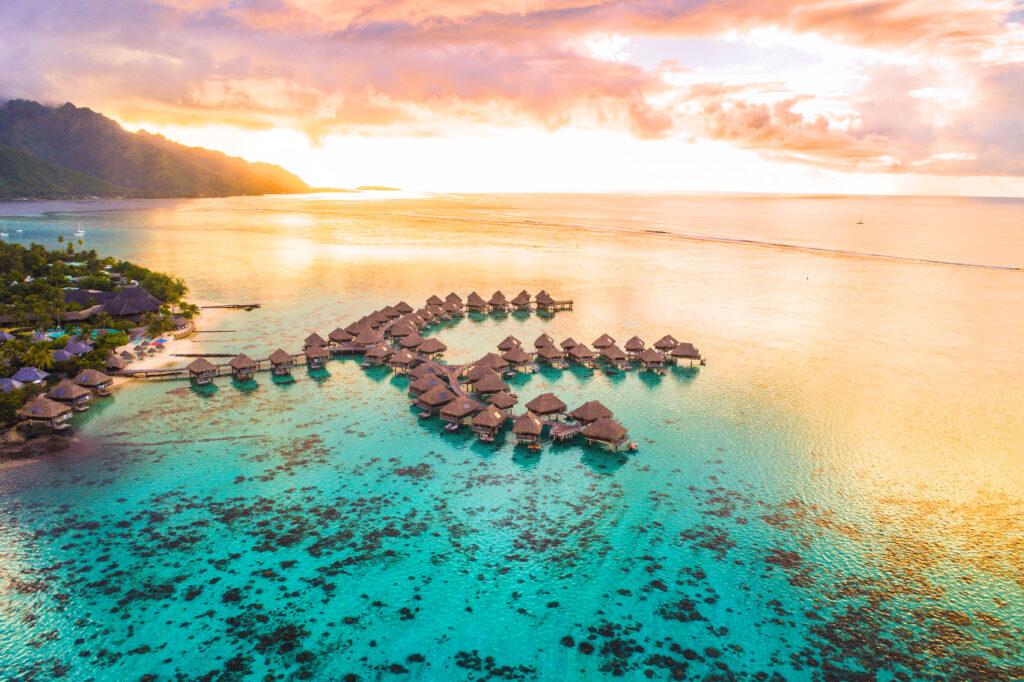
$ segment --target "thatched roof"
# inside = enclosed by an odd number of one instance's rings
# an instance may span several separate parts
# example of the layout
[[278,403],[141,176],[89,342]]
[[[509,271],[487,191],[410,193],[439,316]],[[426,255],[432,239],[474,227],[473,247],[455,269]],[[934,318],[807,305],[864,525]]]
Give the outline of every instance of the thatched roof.
[[440,305],[431,305],[426,308],[428,312],[435,317],[443,316],[446,313]]
[[240,353],[229,361],[230,367],[235,370],[240,370],[255,369],[258,367],[258,363],[250,357],[244,353]]
[[381,309],[381,313],[385,316],[390,319],[396,319],[401,317],[402,313],[393,306],[388,305]]
[[379,310],[372,313],[368,316],[371,323],[376,327],[382,326],[382,325],[387,323],[391,319],[386,315],[380,310]]
[[428,338],[423,341],[423,343],[418,346],[417,351],[426,354],[444,353],[448,347],[436,338]]
[[700,359],[700,352],[690,343],[686,342],[682,342],[673,348],[671,353],[672,357],[692,359]]
[[307,336],[303,343],[307,346],[320,345],[326,345],[326,340],[317,333],[315,332]]
[[510,302],[515,305],[520,306],[528,305],[531,300],[530,294],[527,291],[523,290],[514,297]]
[[461,419],[480,411],[484,407],[478,402],[469,398],[462,397],[451,401],[441,408],[440,413],[442,417],[457,419]]
[[547,333],[543,333],[535,340],[534,344],[535,348],[542,348],[546,346],[554,345],[554,340]]
[[279,348],[269,355],[269,359],[272,364],[278,366],[293,363],[294,359],[291,354]]
[[508,386],[496,373],[492,372],[483,376],[474,383],[474,391],[483,394],[491,394],[509,390]]
[[507,410],[517,404],[518,400],[509,393],[507,392],[500,392],[489,396],[488,401],[497,408],[503,410]]
[[461,297],[454,292],[450,292],[446,297],[446,301],[452,302],[460,306],[461,306],[463,301]]
[[512,429],[513,433],[527,435],[541,435],[543,428],[543,424],[540,418],[531,412],[528,412],[516,418],[515,418]]
[[382,335],[378,332],[368,329],[364,329],[359,332],[353,340],[353,343],[363,346],[369,346],[381,342],[383,339]]
[[67,401],[73,401],[92,394],[89,390],[68,380],[63,380],[45,395],[52,400]]
[[654,347],[659,350],[666,351],[670,350],[680,343],[675,338],[670,335],[666,335],[654,343]]
[[565,354],[559,349],[552,345],[547,345],[549,346],[540,347],[537,352],[539,356],[547,360],[564,359]]
[[496,372],[491,367],[481,364],[475,364],[468,372],[462,376],[460,380],[465,383],[473,383],[490,374],[494,374]]
[[85,369],[76,376],[74,380],[77,385],[89,388],[95,388],[107,385],[112,383],[112,378],[105,374],[94,369]]
[[398,311],[403,315],[411,314],[414,310],[408,303],[403,300],[394,305],[394,308]]
[[590,439],[613,444],[618,444],[625,440],[628,434],[625,428],[612,418],[602,418],[584,427],[581,432],[584,437]]
[[328,351],[321,346],[312,346],[307,349],[305,354],[307,359],[322,359],[327,358],[329,354]]
[[578,344],[572,337],[568,337],[559,344],[559,345],[563,350],[568,351],[580,344]]
[[410,371],[410,376],[417,379],[427,376],[444,376],[445,374],[441,365],[436,362],[428,360]]
[[193,374],[198,374],[217,371],[217,367],[205,358],[197,358],[187,365],[188,371]]
[[543,290],[536,295],[535,300],[537,303],[547,305],[556,303],[549,293]]
[[589,359],[593,359],[595,356],[594,352],[584,344],[579,344],[568,351],[568,354],[574,358],[580,360]]
[[497,407],[492,404],[485,407],[474,416],[471,423],[474,426],[491,429],[500,427],[509,417]]
[[566,404],[558,398],[552,393],[544,393],[525,404],[528,410],[539,415],[543,415],[564,413],[567,408]]
[[345,331],[351,335],[356,335],[363,329],[371,326],[368,318],[364,317],[356,321],[351,323],[344,328]]
[[593,422],[599,419],[612,417],[613,413],[599,401],[593,400],[582,405],[569,413],[569,416],[580,422],[587,423]]
[[127,365],[126,361],[115,353],[111,352],[108,356],[105,362],[105,366],[108,368],[119,369],[124,369]]
[[391,363],[397,365],[408,365],[414,363],[417,357],[408,350],[402,349],[391,355],[390,360]]
[[431,295],[426,302],[427,307],[435,305],[438,306],[442,305],[445,301],[436,295]]
[[352,340],[353,336],[343,329],[339,327],[331,331],[328,336],[329,340],[336,343],[346,343]]
[[498,372],[502,371],[508,368],[509,362],[494,353],[488,352],[475,363],[478,366],[487,367]]
[[530,354],[526,353],[521,347],[514,347],[501,356],[503,360],[513,364],[525,364],[530,362],[531,358]]
[[399,341],[400,347],[411,349],[416,348],[422,344],[425,340],[419,333],[413,333],[406,336]]
[[604,333],[593,342],[594,347],[598,349],[602,349],[615,344],[616,340],[606,333]]
[[447,385],[438,375],[428,374],[416,379],[410,385],[408,389],[416,393],[425,393],[434,388],[443,387]]
[[643,363],[656,363],[665,361],[665,355],[652,348],[648,348],[642,352],[639,357]]
[[499,350],[503,351],[507,351],[513,348],[521,346],[521,342],[515,337],[510,335],[503,340],[497,346]]
[[455,399],[455,395],[450,389],[443,386],[436,386],[419,397],[416,403],[431,407],[435,407],[446,404]]
[[509,303],[507,299],[503,293],[499,290],[497,290],[488,301],[488,305],[500,307],[503,306],[507,306]]
[[35,398],[24,405],[16,412],[19,417],[29,418],[50,419],[71,413],[71,409],[68,406],[41,396]]
[[417,332],[417,328],[409,321],[405,320],[401,320],[390,327],[388,331],[393,338],[400,338],[415,334]]
[[473,291],[468,295],[467,300],[467,305],[474,307],[483,307],[487,305],[486,302],[477,292]]
[[629,352],[634,352],[638,353],[643,351],[645,348],[645,342],[638,336],[635,335],[625,343],[625,350]]
[[365,352],[365,357],[372,359],[384,359],[391,355],[392,351],[390,347],[383,343],[381,343],[374,346]]
[[441,307],[443,311],[450,314],[461,313],[462,309],[461,305],[451,301],[445,301]]
[[628,355],[620,348],[614,344],[602,350],[601,354],[610,361],[621,361],[627,359]]
[[425,324],[431,322],[435,319],[436,315],[432,314],[427,308],[421,308],[414,313],[423,320]]

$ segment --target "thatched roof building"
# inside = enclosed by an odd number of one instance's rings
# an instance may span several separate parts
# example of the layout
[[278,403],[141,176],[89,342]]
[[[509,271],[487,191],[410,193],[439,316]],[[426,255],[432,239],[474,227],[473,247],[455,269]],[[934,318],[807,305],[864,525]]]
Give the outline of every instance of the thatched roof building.
[[626,444],[628,439],[628,432],[623,426],[613,419],[609,417],[599,419],[584,427],[581,433],[588,441],[595,441],[606,444],[615,449]]
[[510,363],[494,353],[488,352],[475,363],[478,366],[488,367],[496,372],[500,373],[508,369]]
[[665,352],[671,351],[679,343],[675,338],[670,335],[665,335],[654,344],[654,348],[660,351]]
[[550,346],[554,345],[554,340],[547,333],[543,333],[535,340],[534,344],[535,348],[539,349],[546,346]]
[[399,313],[403,315],[407,315],[413,312],[415,310],[408,303],[403,300],[394,305],[394,307]]
[[517,404],[518,400],[508,392],[499,392],[488,397],[488,402],[494,406],[501,410],[509,410]]
[[521,341],[515,337],[510,335],[503,340],[499,343],[497,347],[500,351],[504,352],[512,349],[521,346]]
[[564,351],[569,351],[573,348],[579,345],[572,337],[568,337],[562,341],[559,345]]
[[450,389],[443,386],[437,386],[423,394],[415,401],[415,405],[420,408],[431,412],[444,405],[456,399],[456,396]]
[[401,372],[409,370],[419,359],[407,349],[401,349],[391,355],[389,361],[389,365],[397,371]]
[[388,305],[381,309],[381,313],[385,316],[390,320],[396,319],[402,316],[403,313],[393,306]]
[[291,368],[294,364],[294,357],[289,353],[279,348],[268,356],[272,366],[272,374],[276,376],[280,376],[289,374]]
[[399,341],[399,345],[403,348],[410,349],[414,349],[420,346],[425,340],[419,333],[414,333],[404,337]]
[[16,415],[23,420],[36,424],[59,430],[67,428],[72,411],[68,406],[41,396],[29,401],[16,411]]
[[406,319],[402,319],[391,326],[388,330],[389,335],[394,338],[403,338],[417,333],[417,327],[410,321]]
[[701,356],[698,350],[691,343],[685,342],[680,342],[671,350],[671,357],[679,359],[684,359],[699,360]]
[[530,307],[531,299],[530,294],[525,290],[523,290],[511,300],[511,304],[518,309],[527,309]]
[[502,354],[501,358],[512,365],[520,367],[527,365],[532,361],[531,355],[527,353],[520,347],[516,346]]
[[487,303],[477,292],[473,291],[467,296],[466,303],[467,307],[473,310],[481,310],[487,308]]
[[432,374],[427,374],[415,379],[410,385],[408,390],[413,395],[422,395],[438,387],[446,387],[447,383],[439,376]]
[[236,380],[243,380],[250,379],[258,369],[258,363],[250,357],[244,353],[240,353],[230,360],[229,365]]
[[493,308],[506,309],[511,306],[502,291],[497,290],[486,303]]
[[663,367],[665,362],[666,356],[653,348],[647,348],[639,355],[639,359],[645,368],[652,369],[657,369]]
[[447,350],[447,346],[437,339],[435,338],[427,338],[416,349],[421,355],[433,357],[442,354]]
[[451,292],[444,298],[448,302],[452,302],[461,307],[463,303],[463,299],[455,292]]
[[606,333],[604,333],[599,338],[595,340],[593,344],[596,349],[601,350],[615,344],[616,340]]
[[306,337],[304,341],[304,349],[313,346],[321,346],[326,345],[327,341],[317,333],[315,332]]
[[480,395],[485,395],[508,391],[509,387],[496,373],[492,372],[483,376],[473,383],[473,390]]
[[483,440],[488,441],[493,440],[509,416],[492,404],[484,407],[473,416],[471,423],[472,430]]
[[345,330],[339,327],[331,331],[328,336],[329,341],[336,344],[346,343],[352,340],[353,336]]
[[387,344],[379,343],[366,351],[364,355],[366,360],[372,363],[382,363],[388,359],[392,353],[392,349]]
[[306,350],[305,353],[308,366],[313,369],[319,369],[324,367],[329,354],[328,351],[321,346],[312,346]]
[[565,413],[567,407],[565,403],[558,398],[554,394],[549,392],[537,396],[526,404],[526,408],[531,412],[537,415],[542,416],[557,415]]
[[462,306],[458,304],[451,301],[445,301],[441,307],[444,312],[450,317],[455,316],[461,316],[462,312]]
[[368,349],[375,345],[383,341],[383,337],[379,332],[364,328],[353,338],[352,343],[365,349]]
[[547,306],[551,306],[555,304],[555,301],[549,293],[542,289],[536,296],[534,300],[538,305],[543,307]]
[[627,341],[625,345],[625,351],[631,355],[637,355],[645,350],[645,342],[638,336],[635,335]]
[[472,399],[464,397],[460,397],[450,401],[443,406],[440,410],[440,417],[446,421],[457,424],[471,417],[482,410],[484,406],[480,403]]
[[596,357],[593,351],[584,344],[578,344],[568,351],[568,355],[579,362],[584,362],[593,361]]
[[593,400],[582,405],[569,413],[569,416],[578,422],[585,424],[591,423],[603,418],[611,418],[614,414],[598,400]]
[[531,412],[527,412],[515,419],[512,428],[514,434],[518,436],[522,435],[540,437],[543,430],[543,423],[539,416]]
[[189,372],[192,380],[198,384],[207,384],[218,374],[218,368],[205,358],[195,358],[186,368]]
[[107,389],[112,385],[113,381],[111,377],[94,369],[85,369],[74,378],[75,383],[82,387],[96,392],[102,395],[106,393]]
[[77,410],[82,410],[87,409],[85,403],[91,399],[92,395],[90,390],[76,384],[69,380],[65,379],[47,393],[45,396],[51,400],[66,404]]
[[441,306],[445,301],[436,295],[431,295],[426,302],[426,307],[435,306]]

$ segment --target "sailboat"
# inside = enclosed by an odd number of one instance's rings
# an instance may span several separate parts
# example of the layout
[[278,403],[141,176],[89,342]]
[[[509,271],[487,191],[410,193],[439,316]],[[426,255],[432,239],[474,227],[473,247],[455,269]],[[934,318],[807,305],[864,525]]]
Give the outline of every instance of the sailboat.
[[864,224],[862,220],[862,219],[859,218],[856,224],[858,225],[862,225]]
[[81,237],[85,236],[85,231],[82,227],[80,222],[79,220],[78,227],[78,228],[74,234],[75,234],[75,236]]

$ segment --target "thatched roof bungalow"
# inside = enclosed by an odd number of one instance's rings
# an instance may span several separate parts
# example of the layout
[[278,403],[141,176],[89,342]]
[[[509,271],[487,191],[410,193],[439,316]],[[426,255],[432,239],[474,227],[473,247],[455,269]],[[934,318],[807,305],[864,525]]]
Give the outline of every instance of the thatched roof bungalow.
[[565,354],[553,345],[548,345],[538,349],[537,354],[538,359],[546,363],[550,366],[556,368],[563,369],[567,367],[565,360]]
[[422,395],[437,387],[445,387],[448,385],[446,381],[437,375],[431,374],[427,374],[418,378],[414,378],[408,389],[410,394],[416,396]]
[[445,301],[441,307],[448,317],[460,317],[463,312],[462,306],[450,301]]
[[531,369],[532,359],[531,355],[525,352],[522,348],[517,346],[509,350],[502,354],[501,358],[510,364],[512,368],[518,372]]
[[521,347],[521,341],[511,335],[509,335],[497,345],[498,350],[503,352],[511,350],[513,348]]
[[647,348],[640,354],[639,359],[644,369],[659,372],[663,370],[665,363],[665,355],[653,348]]
[[638,336],[635,335],[627,341],[625,345],[625,352],[631,357],[636,357],[646,349],[645,342]]
[[434,414],[439,408],[456,399],[457,396],[448,388],[444,386],[437,386],[423,394],[413,403],[419,408],[423,410],[429,415]]
[[701,360],[700,352],[691,343],[685,342],[681,342],[672,349],[670,354],[673,359]]
[[105,362],[105,367],[108,372],[118,372],[125,369],[129,363],[112,351],[110,352]]
[[511,305],[503,293],[498,289],[487,302],[491,309],[499,311],[506,312],[510,309]]
[[408,303],[403,300],[394,305],[394,307],[399,313],[403,315],[407,315],[413,312],[415,310]]
[[614,414],[598,400],[593,400],[582,405],[569,413],[569,416],[581,424],[588,424],[603,418],[611,418]]
[[469,310],[479,312],[487,311],[487,303],[477,292],[473,291],[467,296],[466,305]]
[[218,368],[205,358],[196,358],[186,368],[189,372],[191,381],[198,385],[202,385],[209,384],[218,373]]
[[477,366],[481,366],[489,368],[500,374],[509,368],[509,362],[505,360],[501,357],[494,353],[488,352],[475,363]]
[[568,351],[568,356],[572,358],[577,363],[585,367],[593,367],[595,362],[596,357],[593,351],[584,344],[578,344]]
[[554,346],[554,340],[546,333],[542,333],[534,342],[534,347],[538,349],[542,348],[546,346]]
[[113,381],[111,377],[94,369],[85,369],[76,376],[74,380],[76,384],[84,388],[92,391],[98,395],[109,395],[109,390],[112,385]]
[[328,336],[328,339],[331,343],[336,344],[348,343],[353,339],[353,335],[349,333],[345,330],[339,327],[331,331]]
[[473,432],[477,435],[480,440],[487,442],[493,441],[508,418],[507,414],[503,412],[495,405],[491,404],[483,408],[474,415],[470,423]]
[[654,348],[659,351],[666,353],[672,350],[679,343],[675,338],[670,335],[665,335],[654,344]]
[[51,400],[59,402],[69,406],[77,411],[85,411],[88,407],[87,403],[92,399],[92,391],[76,384],[69,380],[63,380],[47,393],[45,396]]
[[447,346],[436,338],[426,338],[416,349],[417,353],[422,357],[433,359],[438,357],[447,351]]
[[508,411],[518,403],[518,399],[514,397],[508,392],[500,392],[492,395],[487,399],[490,404],[503,411]]
[[601,351],[601,355],[607,363],[619,370],[625,370],[629,368],[629,355],[616,345],[614,344]]
[[617,450],[628,445],[628,432],[622,425],[610,417],[598,419],[584,427],[581,433],[588,442],[597,442],[605,445],[613,450]]
[[568,337],[558,344],[563,350],[567,352],[579,345],[572,337]]
[[384,343],[379,343],[366,351],[364,355],[365,360],[367,363],[375,365],[384,364],[391,355],[392,351],[391,347]]
[[403,313],[393,306],[388,305],[381,309],[381,313],[390,320],[395,320],[402,316]]
[[406,349],[401,349],[391,355],[388,362],[390,367],[400,374],[406,373],[420,360],[412,353]]
[[480,395],[485,396],[501,392],[507,392],[509,387],[496,373],[492,372],[486,374],[473,383],[473,391]]
[[329,355],[328,351],[321,346],[310,346],[305,352],[307,364],[310,369],[321,369],[325,367]]
[[451,292],[445,297],[445,301],[458,305],[461,309],[463,306],[463,300],[456,292]]
[[616,340],[606,333],[604,333],[599,338],[595,340],[593,344],[596,349],[601,350],[615,344]]
[[557,417],[567,411],[567,405],[551,392],[537,396],[526,404],[526,408],[533,414],[543,417]]
[[470,420],[476,414],[485,408],[482,404],[470,398],[464,397],[459,397],[445,404],[440,410],[440,417],[450,424],[457,426]]
[[399,341],[399,345],[403,348],[408,349],[414,349],[420,346],[425,340],[419,333],[413,333],[404,337]]
[[400,339],[417,333],[418,329],[414,324],[407,319],[403,319],[392,325],[388,330],[388,335],[393,338]]
[[426,302],[426,307],[435,306],[441,306],[445,301],[436,295],[431,295]]
[[239,381],[245,381],[251,379],[258,370],[258,363],[250,357],[243,353],[238,353],[229,363],[234,378]]
[[49,399],[45,397],[39,396],[29,401],[16,411],[16,415],[22,420],[32,425],[41,426],[55,430],[63,430],[69,426],[68,422],[72,414],[72,409],[66,405]]
[[269,355],[269,359],[271,366],[272,375],[277,376],[284,376],[289,375],[294,363],[294,357],[289,353],[279,348]]
[[512,306],[517,310],[530,310],[531,300],[530,294],[525,290],[523,290],[511,300]]
[[326,345],[327,341],[317,333],[315,332],[305,338],[304,343],[303,350],[307,349],[313,346],[322,346]]
[[543,428],[543,423],[539,417],[531,412],[527,412],[514,420],[512,430],[517,444],[525,444],[529,446],[539,446],[540,441]]

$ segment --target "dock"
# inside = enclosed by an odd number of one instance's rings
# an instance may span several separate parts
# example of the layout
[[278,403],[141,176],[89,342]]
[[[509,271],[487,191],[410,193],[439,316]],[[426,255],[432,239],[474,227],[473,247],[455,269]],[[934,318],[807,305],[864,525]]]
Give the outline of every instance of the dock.
[[241,309],[246,311],[250,311],[261,307],[261,303],[242,303],[240,304],[226,304],[201,306],[201,309]]

